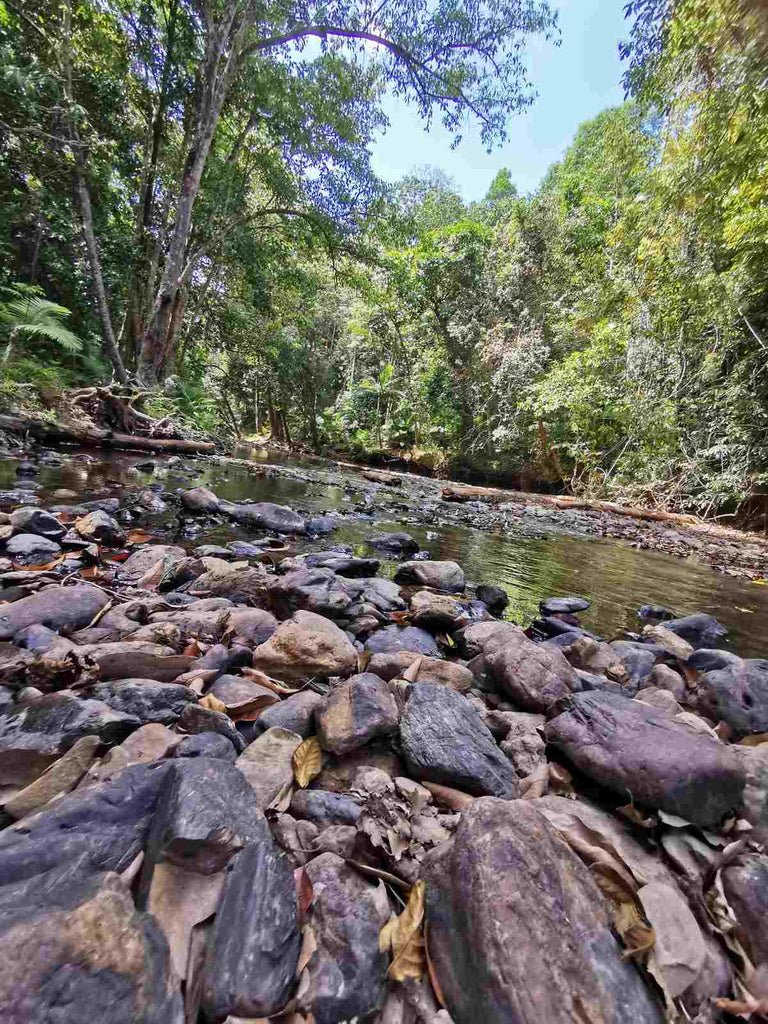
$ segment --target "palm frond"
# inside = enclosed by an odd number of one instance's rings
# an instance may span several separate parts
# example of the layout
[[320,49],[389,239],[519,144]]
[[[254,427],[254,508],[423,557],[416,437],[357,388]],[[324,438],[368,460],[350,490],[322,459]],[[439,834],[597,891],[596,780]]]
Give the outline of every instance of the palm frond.
[[44,337],[55,342],[68,351],[75,353],[82,351],[82,341],[72,332],[57,323],[52,323],[18,324],[14,328],[17,333],[31,337]]

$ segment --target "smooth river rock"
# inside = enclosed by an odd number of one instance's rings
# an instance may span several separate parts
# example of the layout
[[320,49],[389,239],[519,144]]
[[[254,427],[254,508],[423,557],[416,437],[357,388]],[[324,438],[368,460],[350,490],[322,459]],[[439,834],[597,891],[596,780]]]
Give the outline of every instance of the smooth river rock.
[[560,651],[547,645],[533,643],[520,631],[516,633],[501,634],[496,641],[492,641],[483,653],[483,661],[488,675],[498,688],[523,710],[536,713],[544,713],[554,701],[568,694],[582,689],[582,683],[569,663]]
[[455,836],[428,855],[421,868],[426,884],[430,958],[453,1024],[662,1024],[664,1016],[631,962],[623,962],[620,948],[612,933],[607,908],[586,866],[576,857],[537,810],[534,802],[479,799],[463,812]]
[[690,732],[658,709],[616,694],[595,691],[566,697],[553,709],[556,714],[545,726],[545,740],[563,753],[583,772],[619,796],[653,808],[658,808],[705,827],[712,827],[739,804],[745,785],[745,772],[737,755],[720,741]]
[[400,736],[403,754],[411,776],[415,779],[444,784],[475,795],[493,795],[510,799],[519,796],[519,782],[513,767],[497,746],[491,734],[467,699],[450,688],[426,683],[416,683],[411,688],[411,692],[400,721]]
[[0,609],[0,640],[10,640],[20,631],[32,625],[44,625],[55,631],[80,629],[88,625],[99,611],[110,601],[109,596],[102,591],[85,584],[68,587],[52,586]]
[[327,618],[307,611],[297,611],[290,620],[282,623],[268,641],[253,650],[253,666],[278,679],[291,680],[314,676],[326,677],[334,675],[349,676],[357,665],[357,652],[345,633]]
[[453,593],[465,590],[466,581],[464,572],[456,562],[448,561],[413,560],[404,562],[399,566],[394,578],[396,583],[428,586],[440,591]]
[[736,740],[751,733],[768,732],[768,660],[750,659],[738,659],[724,667],[703,673],[698,680],[698,689],[695,695],[696,706],[701,713],[716,722],[721,720],[730,726]]
[[316,714],[318,739],[323,749],[340,756],[363,746],[375,737],[388,736],[396,730],[398,722],[398,709],[387,683],[372,673],[361,673],[334,687]]

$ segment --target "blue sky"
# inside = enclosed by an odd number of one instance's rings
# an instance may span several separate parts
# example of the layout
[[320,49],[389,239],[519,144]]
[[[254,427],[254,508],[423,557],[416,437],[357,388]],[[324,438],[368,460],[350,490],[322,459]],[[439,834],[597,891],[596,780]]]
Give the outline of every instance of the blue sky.
[[617,54],[617,42],[628,35],[628,26],[623,17],[623,0],[554,0],[560,12],[562,42],[559,48],[535,38],[528,43],[530,77],[540,96],[528,112],[511,120],[507,144],[489,155],[481,143],[478,130],[471,126],[457,150],[450,150],[450,136],[436,123],[427,134],[415,110],[389,97],[384,106],[392,127],[372,146],[374,170],[384,179],[394,181],[414,168],[427,164],[439,167],[454,178],[466,201],[482,198],[498,169],[508,167],[520,193],[534,190],[550,164],[560,158],[575,134],[578,125],[608,106],[623,102],[620,80],[623,68]]

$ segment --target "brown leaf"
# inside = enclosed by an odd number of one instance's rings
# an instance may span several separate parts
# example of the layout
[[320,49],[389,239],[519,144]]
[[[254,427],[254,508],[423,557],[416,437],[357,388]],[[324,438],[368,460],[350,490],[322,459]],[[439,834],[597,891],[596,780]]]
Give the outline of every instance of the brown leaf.
[[106,560],[110,562],[117,563],[121,563],[126,561],[130,556],[130,552],[126,551],[122,551]]
[[16,563],[12,563],[13,569],[17,571],[38,572],[49,571],[59,565],[66,558],[66,554],[62,554],[48,563],[33,565],[28,565],[24,566]]
[[753,734],[745,737],[739,741],[738,745],[750,747],[759,746],[768,743],[768,733],[760,733],[758,734]]
[[647,829],[655,828],[656,820],[651,816],[647,816],[635,807],[632,797],[630,803],[616,809],[616,810],[634,824]]
[[357,652],[357,669],[358,673],[364,673],[372,657],[372,652],[367,650]]
[[306,921],[309,911],[314,899],[314,895],[312,883],[309,877],[306,873],[303,867],[299,867],[293,872],[297,893],[297,901],[299,921],[300,926]]
[[412,662],[402,674],[402,678],[411,683],[416,682],[423,662],[423,657],[418,657]]
[[548,789],[549,775],[549,767],[547,763],[543,763],[533,773],[520,781],[521,794],[521,798],[525,800],[537,799],[545,795]]
[[296,969],[296,977],[298,978],[307,966],[318,947],[314,931],[309,925],[305,925],[302,934],[302,945]]
[[134,584],[138,588],[149,590],[156,590],[162,580],[164,573],[164,561],[162,558],[157,562]]
[[199,706],[211,710],[226,713],[226,705],[213,694],[209,694],[199,700]]
[[549,762],[549,791],[554,795],[569,798],[575,798],[571,774],[566,768],[555,762]]
[[381,952],[391,951],[393,958],[388,974],[392,981],[404,981],[410,978],[420,979],[427,968],[422,930],[425,908],[425,883],[419,880],[412,888],[406,908],[399,916],[390,920],[380,932],[379,947]]
[[203,652],[198,640],[194,639],[191,643],[186,646],[182,653],[187,656],[199,657]]
[[746,1001],[742,1000],[733,1000],[725,998],[719,998],[715,1000],[715,1005],[720,1009],[737,1016],[744,1016],[748,1018],[753,1014],[763,1014],[768,1013],[768,1000],[757,1001],[753,1000]]
[[445,1001],[429,951],[429,930],[428,923],[425,921],[424,934],[424,949],[429,978],[436,998],[441,1007],[447,1009]]
[[318,776],[322,770],[323,753],[319,741],[315,735],[305,740],[297,747],[292,756],[292,765],[296,784],[301,788],[306,788],[312,780]]
[[86,580],[102,580],[106,574],[96,566],[92,566],[80,571],[80,577]]
[[637,902],[634,883],[628,884],[625,878],[610,865],[603,863],[592,864],[591,872],[598,886],[614,906],[614,926],[626,947],[624,956],[631,956],[651,949],[655,941],[655,934],[653,928],[646,921]]
[[128,545],[138,545],[146,543],[152,539],[152,535],[143,530],[139,529],[128,534],[127,541]]
[[298,690],[287,687],[268,676],[260,670],[244,666],[241,670],[241,674],[276,693],[283,695],[292,695],[297,694]]
[[468,794],[458,790],[438,784],[422,780],[419,784],[431,792],[438,802],[446,806],[455,811],[461,812],[468,807],[472,802],[474,797]]
[[396,624],[402,626],[408,625],[410,621],[410,611],[394,611],[390,613],[390,619]]

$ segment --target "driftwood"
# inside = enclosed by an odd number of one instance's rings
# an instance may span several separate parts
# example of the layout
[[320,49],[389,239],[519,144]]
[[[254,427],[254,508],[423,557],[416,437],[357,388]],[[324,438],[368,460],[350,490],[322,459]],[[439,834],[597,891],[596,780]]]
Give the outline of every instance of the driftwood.
[[133,449],[177,453],[214,452],[216,446],[212,443],[169,438],[159,438],[126,434],[92,426],[68,425],[43,421],[31,417],[0,415],[0,429],[14,433],[27,434],[39,440],[49,443],[68,443],[91,447],[99,447],[117,449]]
[[585,509],[606,512],[643,520],[676,523],[683,525],[699,525],[700,521],[693,516],[633,506],[627,506],[605,501],[592,501],[575,497],[560,495],[555,496],[468,486],[447,486],[442,489],[443,500],[458,502],[481,501],[493,504],[508,502],[518,502],[530,504],[539,504],[560,509]]

